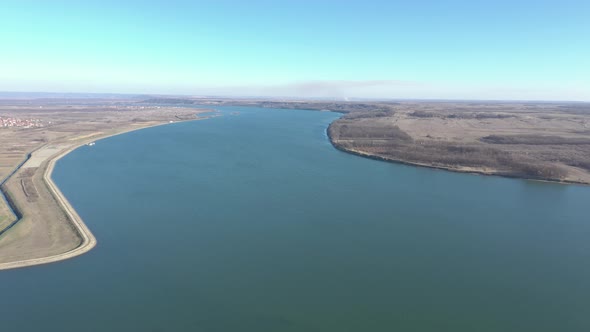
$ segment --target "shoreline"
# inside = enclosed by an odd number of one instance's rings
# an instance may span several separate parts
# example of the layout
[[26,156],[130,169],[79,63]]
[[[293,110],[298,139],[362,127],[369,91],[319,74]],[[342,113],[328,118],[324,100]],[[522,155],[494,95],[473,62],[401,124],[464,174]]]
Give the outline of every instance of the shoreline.
[[409,166],[426,168],[447,171],[457,173],[485,176],[495,176],[510,179],[515,179],[539,182],[563,185],[571,185],[590,186],[590,183],[564,180],[560,181],[551,180],[547,179],[531,178],[517,176],[513,176],[508,174],[494,173],[475,170],[465,170],[442,166],[411,162],[397,159],[387,158],[382,156],[370,154],[362,151],[344,148],[337,143],[330,133],[330,128],[334,122],[338,121],[338,118],[327,126],[326,133],[328,139],[333,147],[340,151],[365,158],[370,159]]
[[[60,209],[64,212],[69,222],[73,227],[82,242],[74,248],[65,252],[48,256],[0,263],[0,271],[5,270],[52,263],[70,259],[84,254],[90,251],[97,245],[98,241],[56,184],[52,181],[52,174],[56,163],[62,158],[73,151],[91,142],[99,141],[107,138],[139,130],[176,123],[201,120],[209,118],[210,117],[198,117],[198,112],[195,119],[179,120],[172,122],[163,122],[135,128],[126,128],[121,131],[94,137],[86,137],[74,144],[61,150],[55,154],[43,160],[43,163],[47,163],[43,171],[43,181],[58,204]],[[3,230],[3,233],[7,232],[21,221],[24,215],[16,206],[8,205],[17,218],[16,220]],[[18,165],[3,182],[7,181],[19,171],[28,160],[33,152],[49,144],[45,144],[40,147],[30,152],[27,159]],[[4,199],[8,200],[7,195],[2,191],[1,193]]]
[[[4,270],[51,263],[73,258],[88,252],[96,246],[98,241],[70,203],[52,180],[52,174],[56,163],[63,157],[82,146],[92,142],[135,131],[169,124],[207,119],[211,116],[198,117],[196,112],[195,118],[186,120],[177,120],[171,123],[167,121],[158,122],[143,126],[124,128],[120,131],[94,136],[79,138],[78,141],[43,160],[43,181],[60,208],[65,214],[69,223],[73,226],[81,242],[76,247],[65,252],[48,256],[0,263],[0,271]],[[458,173],[482,175],[549,183],[560,184],[572,184],[588,186],[588,183],[571,181],[559,181],[530,178],[473,170],[464,170],[441,166],[424,164],[388,158],[359,151],[345,148],[337,143],[330,133],[330,128],[338,119],[328,125],[325,132],[329,141],[334,148],[343,152],[362,157],[371,159],[417,167],[421,167],[444,170]],[[23,219],[23,213],[15,206],[9,206],[18,218],[2,231],[6,232]],[[18,172],[28,159],[28,158],[17,166],[3,182],[7,181]],[[54,142],[49,144],[45,144],[29,152],[28,157],[35,151],[46,145],[55,144],[60,142]],[[2,196],[8,196],[2,191]]]
[[[0,263],[0,270],[18,268],[51,263],[73,258],[89,251],[96,246],[97,240],[69,202],[53,181],[51,177],[56,162],[69,153],[86,143],[74,146],[61,151],[57,156],[51,157],[46,161],[48,162],[43,175],[44,182],[59,205],[66,215],[69,221],[74,227],[78,235],[82,241],[78,246],[73,249],[60,254],[44,257],[4,263]],[[17,224],[22,218],[21,216],[11,227]]]

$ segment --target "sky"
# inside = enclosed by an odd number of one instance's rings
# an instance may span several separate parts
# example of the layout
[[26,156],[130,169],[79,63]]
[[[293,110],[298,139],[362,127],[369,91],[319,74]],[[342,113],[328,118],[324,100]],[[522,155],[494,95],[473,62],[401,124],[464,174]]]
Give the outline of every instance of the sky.
[[590,101],[590,1],[501,0],[397,1],[346,0],[332,1],[223,1],[110,1],[53,1],[3,0],[0,9],[0,91],[84,92],[113,93],[307,97],[320,98],[560,100]]

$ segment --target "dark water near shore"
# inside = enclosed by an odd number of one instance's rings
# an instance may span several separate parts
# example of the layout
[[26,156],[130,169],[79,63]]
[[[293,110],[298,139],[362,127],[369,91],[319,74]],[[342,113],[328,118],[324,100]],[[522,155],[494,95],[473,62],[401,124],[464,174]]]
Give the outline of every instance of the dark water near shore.
[[99,141],[94,147],[84,146],[58,162],[53,178],[96,236],[99,246],[84,256],[56,264],[0,272],[0,331],[451,331],[455,332],[508,331],[590,331],[590,188],[452,173],[386,163],[357,157],[333,149],[325,135],[325,127],[339,115],[333,113],[245,108],[225,108],[223,117],[147,129]]

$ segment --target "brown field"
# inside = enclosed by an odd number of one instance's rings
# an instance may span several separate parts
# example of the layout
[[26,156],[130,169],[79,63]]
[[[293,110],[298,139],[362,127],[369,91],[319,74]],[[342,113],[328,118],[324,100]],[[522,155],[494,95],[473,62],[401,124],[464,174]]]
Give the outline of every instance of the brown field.
[[405,163],[451,170],[549,181],[590,184],[590,104],[520,103],[417,103],[406,102],[393,105],[380,105],[378,110],[350,112],[329,127],[329,135],[334,145],[343,150],[376,158]]
[[[31,157],[2,185],[1,189],[16,211],[18,216],[13,215],[5,203],[0,200],[0,234],[19,217],[23,216],[14,226],[0,235],[0,270],[3,264],[12,267],[10,263],[62,254],[73,250],[81,244],[81,235],[64,210],[63,202],[59,204],[55,195],[49,188],[44,176],[49,161],[66,151],[83,144],[105,137],[132,130],[173,122],[197,119],[197,114],[208,111],[184,107],[128,106],[110,100],[89,105],[68,103],[62,104],[44,101],[0,101],[0,118],[36,119],[36,123],[40,123],[42,127],[0,127],[0,179],[4,179],[31,153]],[[40,259],[35,264],[44,262]]]

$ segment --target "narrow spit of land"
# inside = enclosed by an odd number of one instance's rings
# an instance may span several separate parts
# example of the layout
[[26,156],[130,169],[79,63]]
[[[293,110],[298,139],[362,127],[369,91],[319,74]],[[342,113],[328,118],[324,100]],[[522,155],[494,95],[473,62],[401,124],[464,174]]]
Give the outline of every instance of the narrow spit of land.
[[174,122],[198,119],[198,114],[211,111],[201,109],[174,107],[146,106],[127,106],[107,104],[95,105],[60,105],[39,102],[33,106],[18,101],[13,104],[4,100],[0,105],[0,118],[9,119],[17,125],[0,128],[0,137],[3,143],[0,148],[0,178],[7,178],[1,189],[7,200],[0,200],[0,270],[48,263],[75,257],[88,251],[96,245],[96,239],[51,179],[51,174],[56,161],[78,147],[111,136],[131,131]]
[[[69,223],[67,231],[59,232],[53,235],[60,239],[51,244],[51,242],[45,242],[50,246],[45,248],[42,256],[38,257],[30,251],[26,251],[26,244],[29,239],[21,241],[17,239],[20,245],[17,247],[24,251],[11,256],[17,260],[0,263],[0,270],[21,267],[50,263],[74,257],[87,252],[96,246],[96,239],[80,217],[52,180],[51,177],[55,163],[62,157],[76,148],[78,146],[73,146],[68,148],[66,146],[63,151],[56,156],[45,159],[41,159],[44,153],[48,151],[52,151],[55,147],[44,147],[34,153],[36,159],[28,159],[21,168],[26,169],[36,168],[32,165],[26,165],[30,162],[32,163],[39,162],[44,165],[41,169],[37,168],[39,173],[42,174],[43,182],[61,211],[52,211],[55,213],[63,214],[64,219],[57,219],[55,227],[60,227],[65,221]],[[10,196],[9,201],[13,208],[17,211],[15,220],[2,231],[6,234],[20,222],[25,222],[22,217],[32,215],[35,213],[24,212],[20,210],[14,197]],[[27,199],[31,189],[23,186],[23,190]],[[33,227],[44,229],[37,224]],[[30,248],[35,252],[40,248]],[[33,236],[38,239],[43,236]],[[34,228],[32,233],[36,233]],[[26,258],[30,256],[34,258]]]

